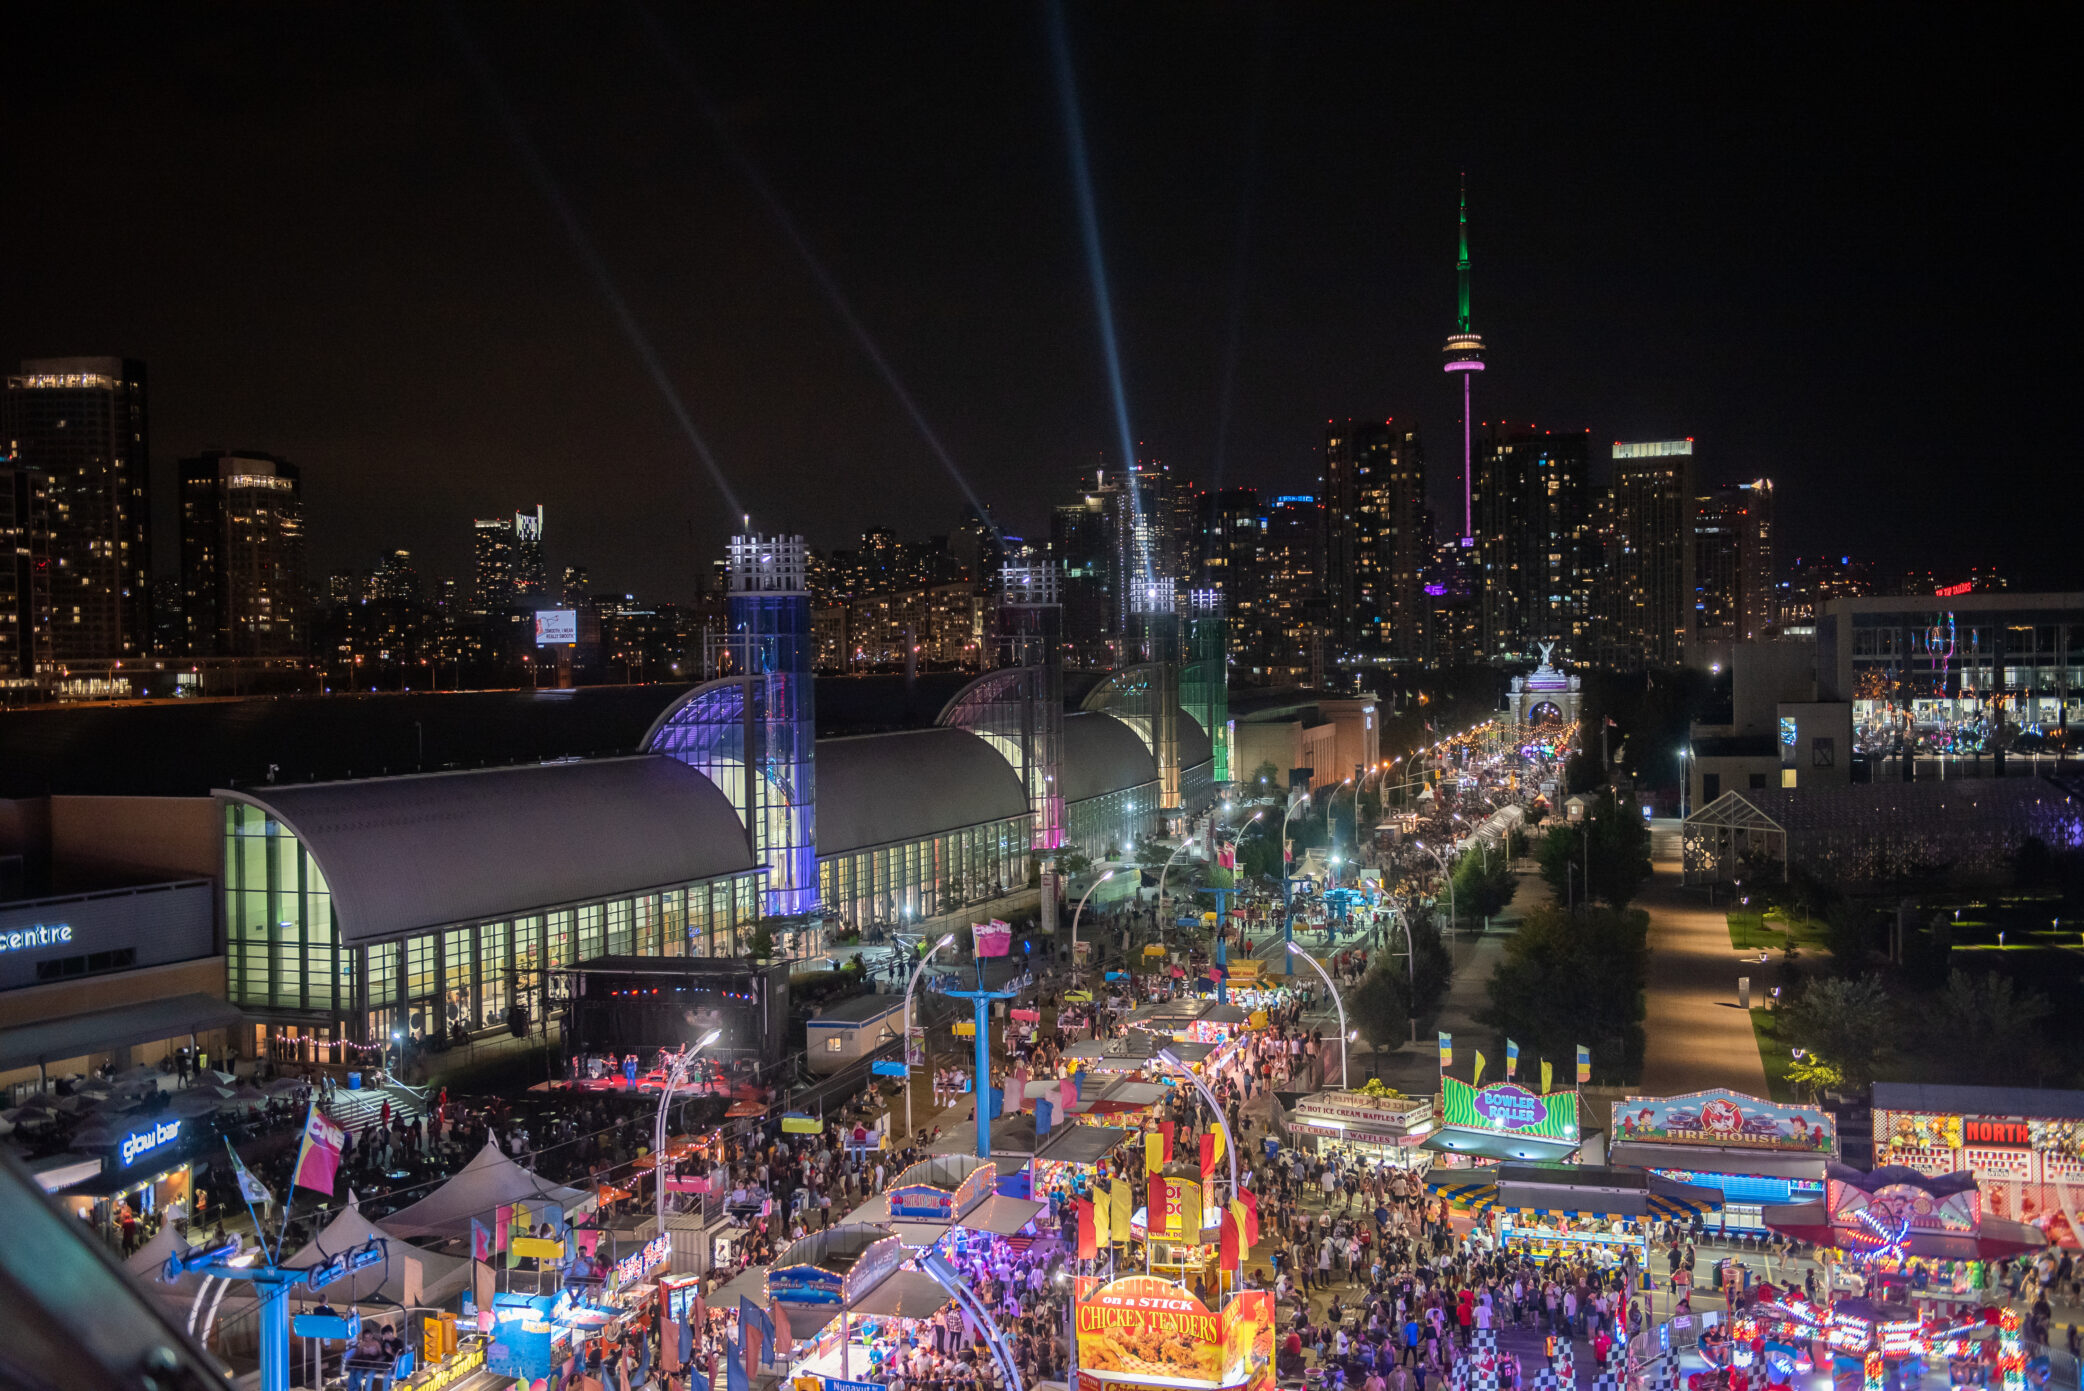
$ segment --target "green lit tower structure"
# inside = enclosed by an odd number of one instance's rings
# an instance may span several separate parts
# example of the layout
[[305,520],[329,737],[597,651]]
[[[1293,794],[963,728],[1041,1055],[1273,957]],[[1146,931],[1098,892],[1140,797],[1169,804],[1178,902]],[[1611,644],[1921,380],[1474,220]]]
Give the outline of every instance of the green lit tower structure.
[[1221,589],[1190,589],[1184,659],[1180,682],[1181,707],[1201,723],[1212,742],[1212,779],[1219,787],[1231,780],[1229,766],[1230,731],[1227,710],[1227,630]]
[[1484,370],[1482,339],[1471,328],[1470,301],[1470,266],[1466,193],[1466,179],[1464,175],[1460,195],[1458,277],[1458,310],[1456,331],[1448,337],[1445,346],[1445,372],[1460,374],[1463,392],[1464,460],[1464,523],[1460,543],[1465,549],[1473,545],[1473,426],[1471,382],[1474,374]]

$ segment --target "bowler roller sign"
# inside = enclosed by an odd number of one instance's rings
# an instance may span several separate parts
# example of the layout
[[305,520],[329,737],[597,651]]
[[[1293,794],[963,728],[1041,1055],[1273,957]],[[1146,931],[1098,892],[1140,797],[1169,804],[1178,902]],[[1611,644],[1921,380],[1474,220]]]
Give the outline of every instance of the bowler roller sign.
[[1448,1126],[1574,1141],[1577,1137],[1577,1093],[1571,1090],[1540,1095],[1510,1081],[1477,1089],[1452,1077],[1443,1079],[1444,1116]]

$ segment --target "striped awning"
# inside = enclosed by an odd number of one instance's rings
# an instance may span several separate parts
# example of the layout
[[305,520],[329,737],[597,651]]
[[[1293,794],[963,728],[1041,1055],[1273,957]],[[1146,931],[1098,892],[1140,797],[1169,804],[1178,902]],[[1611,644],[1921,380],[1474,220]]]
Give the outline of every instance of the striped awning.
[[1481,1171],[1453,1170],[1431,1170],[1426,1176],[1426,1188],[1457,1206],[1479,1211],[1486,1211],[1497,1202],[1498,1192],[1494,1176]]
[[1688,1195],[1672,1194],[1653,1187],[1648,1200],[1648,1206],[1651,1213],[1670,1221],[1685,1221],[1696,1217],[1705,1218],[1708,1214],[1721,1208],[1720,1193],[1716,1192],[1716,1199],[1711,1201]]

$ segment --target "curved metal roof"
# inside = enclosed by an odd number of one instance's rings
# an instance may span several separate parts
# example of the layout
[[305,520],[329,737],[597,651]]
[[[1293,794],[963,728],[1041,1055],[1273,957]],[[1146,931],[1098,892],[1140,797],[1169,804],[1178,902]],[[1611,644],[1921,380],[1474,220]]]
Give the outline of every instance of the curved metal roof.
[[1213,760],[1213,746],[1211,736],[1193,715],[1182,709],[1179,714],[1178,733],[1179,758],[1183,768],[1190,769]]
[[311,851],[327,881],[343,941],[360,942],[676,885],[754,868],[743,829],[725,795],[704,776],[665,756],[635,757],[344,782],[217,791],[219,797],[258,806],[283,824]]
[[817,741],[817,850],[821,856],[914,839],[1028,813],[1025,789],[1008,761],[983,740],[959,729],[938,728]]
[[1158,775],[1154,758],[1133,729],[1113,716],[1097,712],[1076,712],[1065,715],[1062,777],[1065,801],[1073,802],[1154,782]]

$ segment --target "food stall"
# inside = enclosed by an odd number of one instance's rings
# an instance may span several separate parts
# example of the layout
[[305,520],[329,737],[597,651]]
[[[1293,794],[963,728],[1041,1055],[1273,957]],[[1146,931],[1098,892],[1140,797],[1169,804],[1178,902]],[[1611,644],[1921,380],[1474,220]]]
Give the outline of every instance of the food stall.
[[1723,1231],[1764,1232],[1764,1208],[1821,1199],[1826,1165],[1838,1157],[1835,1119],[1820,1107],[1776,1103],[1720,1088],[1670,1097],[1632,1097],[1613,1103],[1608,1159],[1615,1164],[1641,1167],[1686,1184],[1719,1189],[1726,1198],[1717,1226]]
[[1147,1391],[1155,1386],[1185,1391],[1246,1391],[1272,1385],[1275,1311],[1271,1292],[1242,1291],[1213,1311],[1182,1283],[1138,1273],[1105,1282],[1083,1276],[1074,1282],[1074,1318],[1079,1391]]
[[1093,1124],[1056,1126],[1042,1141],[1035,1156],[1031,1197],[1046,1202],[1059,1193],[1069,1196],[1087,1196],[1100,1162],[1119,1145],[1136,1135],[1135,1129]]
[[1292,1137],[1307,1138],[1319,1155],[1349,1154],[1372,1165],[1387,1165],[1400,1168],[1426,1168],[1433,1155],[1421,1147],[1435,1129],[1435,1101],[1430,1097],[1408,1097],[1348,1091],[1311,1093],[1286,1112],[1285,1127]]

